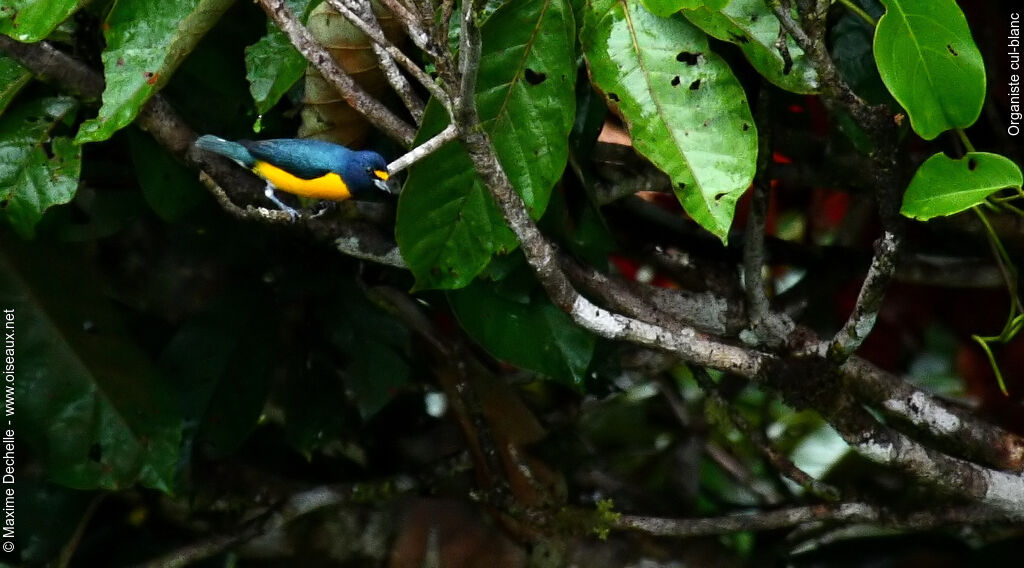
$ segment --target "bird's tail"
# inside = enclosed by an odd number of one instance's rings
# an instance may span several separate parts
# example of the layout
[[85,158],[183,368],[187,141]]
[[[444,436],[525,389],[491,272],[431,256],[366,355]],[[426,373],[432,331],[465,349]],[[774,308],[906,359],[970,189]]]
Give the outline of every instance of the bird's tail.
[[231,159],[237,162],[244,167],[250,168],[254,166],[255,160],[248,150],[241,144],[210,135],[203,135],[196,140],[195,146],[203,150],[222,155]]

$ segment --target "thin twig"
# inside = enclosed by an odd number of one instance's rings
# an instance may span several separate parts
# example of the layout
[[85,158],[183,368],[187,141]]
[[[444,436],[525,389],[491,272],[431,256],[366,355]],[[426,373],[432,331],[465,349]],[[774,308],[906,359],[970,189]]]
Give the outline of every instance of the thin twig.
[[279,505],[256,517],[239,525],[231,530],[190,544],[138,566],[137,568],[179,568],[215,556],[265,534],[278,530],[299,518],[314,511],[347,502],[351,497],[355,486],[323,486],[295,494]]
[[422,50],[433,57],[437,56],[430,42],[430,36],[421,26],[421,20],[406,6],[397,0],[379,0],[403,26],[415,45]]
[[393,161],[388,166],[389,173],[393,175],[409,167],[416,162],[436,151],[449,142],[458,138],[458,129],[453,122],[441,132],[428,140],[422,144],[418,145],[409,152]]
[[337,91],[352,108],[364,116],[376,127],[391,137],[408,147],[412,144],[415,133],[415,129],[370,95],[340,68],[323,46],[316,42],[307,28],[301,24],[284,0],[258,0],[266,13],[287,36],[292,44]]
[[832,360],[839,363],[846,361],[861,345],[872,329],[876,321],[883,302],[885,293],[896,272],[900,240],[894,233],[886,231],[876,245],[875,255],[859,294],[853,311],[844,325],[835,335],[828,348],[827,356]]
[[977,506],[950,508],[946,507],[905,513],[890,512],[876,505],[860,502],[854,502],[835,505],[813,505],[763,512],[728,515],[719,517],[691,519],[676,519],[623,515],[613,522],[614,529],[635,531],[654,536],[681,538],[735,533],[739,532],[776,530],[811,523],[851,524],[868,523],[894,528],[919,530],[949,525],[1006,523],[1008,519],[1004,514]]
[[838,500],[840,496],[839,491],[834,487],[816,479],[801,469],[790,459],[773,446],[760,430],[752,426],[740,412],[723,396],[718,387],[703,368],[691,367],[697,383],[713,402],[728,414],[729,418],[736,426],[754,445],[762,455],[780,473],[815,496],[830,501]]
[[765,290],[762,273],[765,262],[764,238],[770,191],[770,172],[772,149],[771,91],[766,82],[762,82],[756,109],[759,142],[757,172],[754,181],[753,194],[746,228],[743,255],[744,284],[749,322],[752,330],[762,342],[775,349],[783,345],[795,326],[785,317],[769,317],[770,306]]

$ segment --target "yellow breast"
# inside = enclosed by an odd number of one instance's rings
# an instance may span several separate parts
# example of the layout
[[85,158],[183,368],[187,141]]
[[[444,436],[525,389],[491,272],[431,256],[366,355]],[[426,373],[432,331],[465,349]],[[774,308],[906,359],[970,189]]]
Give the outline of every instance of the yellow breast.
[[339,201],[347,199],[352,196],[347,186],[338,174],[332,172],[320,177],[307,180],[295,176],[266,162],[257,161],[252,170],[255,174],[268,181],[279,190],[306,197]]

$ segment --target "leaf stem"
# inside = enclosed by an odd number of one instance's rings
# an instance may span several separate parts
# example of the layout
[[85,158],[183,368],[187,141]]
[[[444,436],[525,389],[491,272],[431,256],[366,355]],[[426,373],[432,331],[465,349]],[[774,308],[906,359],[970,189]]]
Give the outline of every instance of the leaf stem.
[[957,135],[963,144],[967,152],[975,152],[975,148],[967,136],[965,131],[961,128],[956,128],[955,131]]
[[851,0],[839,0],[846,8],[858,16],[872,27],[877,26],[877,21],[863,9]]

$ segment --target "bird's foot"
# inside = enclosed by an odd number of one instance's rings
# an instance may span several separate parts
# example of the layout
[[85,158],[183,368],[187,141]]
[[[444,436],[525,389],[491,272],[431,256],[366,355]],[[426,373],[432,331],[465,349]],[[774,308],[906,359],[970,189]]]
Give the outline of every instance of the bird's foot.
[[295,209],[285,204],[277,198],[274,192],[274,188],[268,183],[264,192],[265,196],[275,204],[281,210],[289,214],[292,224],[296,221],[299,215]]

